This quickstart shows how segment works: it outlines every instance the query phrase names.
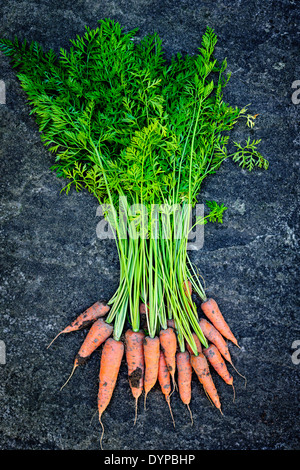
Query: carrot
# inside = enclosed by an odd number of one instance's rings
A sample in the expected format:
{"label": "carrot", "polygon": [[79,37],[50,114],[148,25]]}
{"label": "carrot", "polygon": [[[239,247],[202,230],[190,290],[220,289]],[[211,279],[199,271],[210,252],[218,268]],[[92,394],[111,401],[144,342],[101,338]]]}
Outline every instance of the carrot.
{"label": "carrot", "polygon": [[167,322],[167,326],[173,328],[175,331],[176,329],[175,324],[175,320],[173,319],[168,319]]}
{"label": "carrot", "polygon": [[85,363],[90,356],[113,332],[113,326],[105,322],[103,319],[100,318],[94,322],[86,336],[83,343],[80,348],[75,358],[73,368],[71,373],[69,377],[61,389],[66,385],[72,376],[76,368],[81,365]]}
{"label": "carrot", "polygon": [[143,341],[144,351],[145,370],[144,379],[144,389],[145,393],[144,400],[144,406],[146,410],[146,399],[149,392],[152,389],[156,382],[158,377],[159,360],[160,354],[160,346],[159,339],[156,335],[155,337],[146,336]]}
{"label": "carrot", "polygon": [[[193,331],[192,335],[195,341],[197,349],[197,352],[200,353],[202,352],[202,348],[201,343],[196,333],[194,332]],[[186,341],[186,346],[190,354],[192,355],[194,354],[189,344]]]}
{"label": "carrot", "polygon": [[224,360],[217,347],[213,344],[212,344],[208,346],[210,347],[204,349],[203,352],[205,356],[220,376],[227,384],[232,385],[233,383],[233,378],[229,372],[227,368]]}
{"label": "carrot", "polygon": [[190,280],[185,280],[183,284],[183,289],[190,305],[191,305],[192,299],[192,285]]}
{"label": "carrot", "polygon": [[177,352],[176,356],[176,360],[178,375],[178,384],[179,394],[182,401],[187,407],[189,411],[191,419],[193,425],[193,420],[191,411],[189,406],[191,399],[191,390],[192,372],[192,368],[190,360],[190,356],[188,350],[183,352]]}
{"label": "carrot", "polygon": [[162,351],[163,352],[168,369],[172,378],[173,386],[176,387],[175,381],[176,359],[177,344],[177,340],[175,332],[173,328],[169,327],[166,329],[160,331],[159,338],[160,343]]}
{"label": "carrot", "polygon": [[173,424],[175,428],[175,423],[170,403],[171,385],[171,378],[170,373],[167,366],[164,355],[162,351],[160,351],[159,360],[158,374],[158,378],[161,388],[162,391],[168,404],[173,423]]}
{"label": "carrot", "polygon": [[227,368],[224,360],[217,347],[213,344],[212,344],[208,346],[210,347],[203,349],[203,353],[210,363],[214,368],[216,371],[225,382],[227,384],[233,386],[234,396],[235,398],[235,392],[233,384],[233,378],[231,374],[229,372]]}
{"label": "carrot", "polygon": [[200,327],[205,337],[218,348],[219,351],[222,355],[231,365],[239,375],[245,379],[245,387],[246,385],[246,378],[241,374],[238,371],[233,364],[229,350],[229,349],[225,340],[219,331],[211,324],[206,320],[202,318],[199,322]]}
{"label": "carrot", "polygon": [[203,353],[201,353],[197,356],[193,355],[191,357],[191,364],[197,376],[205,391],[211,399],[215,406],[222,414],[220,400],[209,370],[209,366],[207,361]]}
{"label": "carrot", "polygon": [[98,301],[82,313],[69,325],[56,335],[54,339],[50,343],[47,347],[48,349],[53,342],[57,339],[57,337],[64,333],[67,333],[79,330],[87,326],[92,322],[99,318],[104,316],[108,312],[110,308],[104,301]]}
{"label": "carrot", "polygon": [[231,341],[237,346],[239,347],[237,340],[230,329],[221,312],[216,301],[210,298],[201,304],[202,310],[206,316],[220,333],[222,334],[222,336]]}
{"label": "carrot", "polygon": [[141,303],[140,306],[140,314],[144,314],[148,313],[149,305],[144,304],[146,303]]}
{"label": "carrot", "polygon": [[211,343],[215,344],[215,345],[226,360],[230,363],[232,363],[232,362],[229,350],[227,344],[225,340],[216,328],[209,322],[205,319],[201,318],[199,322],[200,327],[204,335]]}
{"label": "carrot", "polygon": [[104,427],[101,420],[103,413],[109,404],[115,387],[124,351],[124,347],[123,343],[112,338],[108,338],[104,344],[101,357],[99,377],[98,404],[98,409],[99,421],[102,427],[102,433],[100,441],[101,447],[102,449],[102,441],[104,433]]}
{"label": "carrot", "polygon": [[135,332],[129,329],[125,332],[126,355],[126,359],[128,367],[128,375],[130,387],[133,395],[135,399],[135,419],[134,424],[136,423],[137,413],[137,405],[138,399],[143,391],[144,371],[144,357],[143,342],[145,335],[143,331]]}
{"label": "carrot", "polygon": [[187,296],[188,297],[192,295],[192,286],[191,281],[188,280],[184,282],[183,287],[184,291]]}

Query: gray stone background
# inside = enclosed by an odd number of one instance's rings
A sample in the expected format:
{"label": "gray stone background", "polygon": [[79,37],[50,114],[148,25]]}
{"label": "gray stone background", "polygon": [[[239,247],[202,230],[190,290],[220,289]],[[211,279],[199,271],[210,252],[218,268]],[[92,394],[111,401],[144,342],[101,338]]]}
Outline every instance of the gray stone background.
{"label": "gray stone background", "polygon": [[[139,37],[157,31],[161,37],[167,58],[178,52],[196,53],[207,24],[218,34],[216,57],[227,58],[232,77],[225,92],[225,99],[234,106],[250,105],[251,112],[259,114],[255,129],[251,131],[242,122],[233,132],[232,139],[242,141],[249,136],[262,139],[260,150],[271,164],[268,171],[244,172],[231,161],[226,161],[218,173],[205,182],[199,200],[213,199],[228,206],[223,225],[206,225],[204,248],[190,255],[205,279],[208,294],[216,297],[242,348],[229,347],[238,371],[247,376],[247,384],[232,370],[237,395],[234,403],[232,389],[212,373],[223,404],[224,417],[211,406],[194,375],[191,406],[195,426],[190,425],[189,415],[176,393],[171,397],[176,426],[174,431],[167,406],[157,385],[148,398],[148,410],[144,412],[141,400],[137,424],[133,429],[134,403],[128,386],[126,365],[124,360],[113,398],[103,418],[105,432],[104,449],[189,450],[205,449],[286,450],[299,449],[299,365],[291,357],[298,358],[294,342],[300,340],[298,299],[299,195],[299,104],[292,102],[292,82],[300,80],[299,59],[299,6],[296,1],[281,0],[147,1],[130,0],[16,1],[7,0],[0,5],[0,36],[38,41],[46,48],[69,47],[69,39],[83,33],[85,24],[94,28],[100,18],[110,17],[119,21],[126,30],[139,27]],[[96,352],[85,366],[77,370],[69,384],[60,392],[60,387],[70,373],[75,355],[87,331],[61,336],[50,350],[45,348],[55,334],[100,297],[109,299],[118,285],[119,266],[114,242],[96,239],[97,202],[86,192],[61,195],[60,191],[66,182],[57,179],[51,171],[52,157],[45,149],[23,93],[7,58],[0,55],[0,79],[6,83],[6,104],[0,105],[1,199],[1,298],[0,339],[6,346],[5,364],[0,364],[0,449],[99,449],[100,429],[96,413],[96,402],[100,353]]]}

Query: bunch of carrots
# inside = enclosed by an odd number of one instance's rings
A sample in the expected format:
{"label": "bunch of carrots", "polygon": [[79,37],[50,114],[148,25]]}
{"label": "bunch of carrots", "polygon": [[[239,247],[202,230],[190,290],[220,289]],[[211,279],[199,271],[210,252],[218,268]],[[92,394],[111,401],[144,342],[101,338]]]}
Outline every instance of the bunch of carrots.
{"label": "bunch of carrots", "polygon": [[[98,399],[98,409],[99,421],[102,427],[101,448],[104,431],[102,420],[102,415],[110,403],[117,381],[122,359],[125,353],[128,370],[128,379],[130,388],[135,401],[135,415],[134,424],[136,423],[138,398],[144,393],[144,405],[145,409],[147,395],[158,381],[169,408],[174,428],[175,424],[170,402],[171,395],[176,388],[182,401],[187,407],[193,424],[193,419],[190,407],[192,382],[192,373],[195,372],[207,396],[218,410],[222,413],[221,402],[210,371],[210,365],[227,384],[233,387],[233,378],[226,365],[226,361],[236,370],[233,364],[227,343],[227,339],[239,348],[237,340],[224,318],[215,299],[209,298],[200,305],[206,318],[199,319],[199,325],[209,343],[204,349],[195,332],[193,336],[197,347],[196,355],[187,342],[184,352],[178,346],[175,319],[169,319],[167,329],[161,329],[158,336],[150,337],[144,329],[136,332],[129,328],[125,333],[125,344],[120,340],[115,340],[112,336],[113,326],[105,321],[105,317],[110,308],[105,301],[98,301],[82,313],[69,325],[57,334],[48,347],[62,334],[73,332],[91,326],[75,358],[71,374],[61,389],[67,384],[77,367],[84,364],[96,349],[103,345],[100,364]],[[140,313],[142,317],[148,314],[148,306],[140,303]],[[192,295],[192,282],[187,281],[188,288],[187,297]]]}
{"label": "bunch of carrots", "polygon": [[[246,139],[246,146],[233,141],[233,152],[229,150],[229,133],[239,119],[246,119],[248,126],[252,128],[257,115],[246,114],[247,108],[232,107],[224,101],[223,90],[230,78],[230,73],[226,73],[227,60],[219,61],[213,56],[218,37],[209,26],[202,37],[198,53],[191,56],[178,54],[167,62],[158,33],[151,34],[136,42],[137,29],[125,33],[119,24],[108,18],[99,21],[99,27],[92,29],[87,27],[84,35],[72,40],[70,50],[60,49],[58,53],[51,49],[46,53],[39,43],[0,38],[0,50],[9,57],[26,94],[41,135],[42,141],[55,156],[52,168],[58,177],[67,179],[66,195],[73,186],[77,191],[88,190],[102,207],[105,219],[114,233],[120,268],[119,285],[108,303],[98,301],[58,334],[71,332],[92,324],[75,359],[71,375],[102,344],[98,401],[99,422],[112,397],[124,352],[126,356],[129,382],[135,401],[135,421],[138,400],[144,390],[145,403],[148,394],[158,380],[171,412],[170,396],[176,388],[190,412],[192,370],[196,373],[208,397],[221,412],[221,403],[209,369],[213,367],[227,383],[233,386],[233,380],[225,363],[232,364],[226,340],[238,344],[214,300],[208,298],[188,254],[188,240],[195,226],[211,222],[221,223],[225,206],[214,201],[205,201],[210,213],[197,217],[192,227],[190,223],[205,178],[216,173],[225,160],[231,159],[250,171],[254,168],[267,169],[269,163],[257,150],[258,140]],[[199,296],[204,317],[200,319],[191,293]],[[125,332],[126,318],[131,327]]]}

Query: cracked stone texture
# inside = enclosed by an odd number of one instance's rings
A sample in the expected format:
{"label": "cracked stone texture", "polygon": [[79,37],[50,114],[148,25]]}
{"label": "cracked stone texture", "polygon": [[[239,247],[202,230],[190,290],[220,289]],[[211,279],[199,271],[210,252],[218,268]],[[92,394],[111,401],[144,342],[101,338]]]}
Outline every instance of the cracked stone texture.
{"label": "cracked stone texture", "polygon": [[[192,386],[192,409],[195,425],[191,427],[188,413],[175,392],[171,398],[177,430],[172,425],[168,408],[157,385],[148,398],[148,411],[139,404],[137,425],[133,428],[134,404],[128,385],[124,360],[112,401],[104,417],[105,432],[104,449],[188,450],[247,449],[299,449],[299,365],[292,360],[296,340],[300,341],[298,296],[299,202],[299,105],[292,103],[292,83],[299,78],[299,12],[295,1],[219,0],[200,2],[191,0],[179,1],[127,0],[94,2],[90,0],[1,2],[0,36],[40,41],[44,48],[69,47],[69,39],[84,32],[84,24],[94,28],[100,18],[110,17],[120,22],[126,30],[139,27],[139,38],[156,30],[161,37],[167,58],[178,52],[195,53],[207,25],[213,28],[219,37],[215,56],[227,59],[232,76],[224,98],[233,105],[250,105],[251,112],[259,114],[255,130],[250,130],[241,122],[232,135],[233,140],[242,141],[248,137],[262,139],[260,150],[270,161],[269,171],[244,172],[231,161],[226,161],[217,174],[205,181],[200,198],[223,202],[228,208],[222,225],[206,225],[203,249],[191,252],[191,258],[204,278],[208,294],[215,297],[239,341],[241,349],[229,345],[233,361],[238,370],[247,377],[247,383],[233,370],[236,398],[234,403],[232,389],[212,373],[223,404],[224,417],[211,406],[194,375]],[[101,241],[96,236],[97,204],[90,194],[71,192],[68,197],[59,193],[65,183],[49,171],[53,158],[42,145],[37,127],[26,103],[26,98],[6,57],[0,55],[0,77],[6,84],[6,104],[0,106],[1,160],[1,297],[0,338],[6,344],[6,364],[0,364],[1,430],[0,449],[99,449],[100,426],[95,416],[100,352],[95,353],[86,365],[78,370],[63,391],[58,391],[71,371],[74,357],[85,335],[85,331],[60,337],[49,350],[45,347],[58,331],[99,298],[109,299],[117,287],[119,270],[117,254],[113,241]]]}

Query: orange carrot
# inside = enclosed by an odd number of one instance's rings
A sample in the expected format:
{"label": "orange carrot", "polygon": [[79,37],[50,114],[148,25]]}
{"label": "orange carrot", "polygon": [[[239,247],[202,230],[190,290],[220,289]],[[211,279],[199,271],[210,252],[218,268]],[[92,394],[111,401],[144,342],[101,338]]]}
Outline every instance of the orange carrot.
{"label": "orange carrot", "polygon": [[159,338],[160,343],[162,351],[164,355],[167,366],[173,381],[173,385],[175,388],[175,378],[176,362],[177,340],[175,332],[173,328],[169,327],[166,329],[160,331]]}
{"label": "orange carrot", "polygon": [[187,296],[188,297],[192,295],[192,286],[191,281],[187,280],[186,280],[183,285],[183,287],[184,291]]}
{"label": "orange carrot", "polygon": [[211,399],[214,404],[220,411],[222,414],[220,400],[209,370],[209,366],[207,361],[203,353],[201,353],[197,356],[193,355],[191,357],[191,364],[197,376],[205,391]]}
{"label": "orange carrot", "polygon": [[104,428],[101,419],[103,413],[109,404],[115,387],[124,351],[124,347],[123,343],[112,338],[108,338],[104,344],[101,357],[99,377],[98,404],[99,421],[102,427],[102,433],[100,441],[101,447],[102,449],[102,441],[104,433]]}
{"label": "orange carrot", "polygon": [[226,322],[218,306],[217,302],[214,299],[210,298],[201,304],[202,310],[206,316],[220,333],[222,334],[222,336],[231,341],[237,346],[239,347],[237,340]]}
{"label": "orange carrot", "polygon": [[138,399],[143,391],[144,371],[144,357],[143,342],[145,335],[143,331],[135,332],[129,329],[125,332],[126,355],[126,359],[128,367],[128,375],[130,387],[133,395],[135,399],[135,417],[134,424],[136,423],[137,413],[137,405]]}
{"label": "orange carrot", "polygon": [[[202,348],[201,343],[196,333],[194,332],[193,331],[192,335],[195,341],[197,349],[197,352],[200,353],[202,352]],[[186,346],[190,354],[194,354],[188,342],[186,342]]]}
{"label": "orange carrot", "polygon": [[144,314],[148,313],[148,310],[149,306],[144,303],[141,303],[140,306],[140,314]]}
{"label": "orange carrot", "polygon": [[162,391],[168,404],[173,423],[173,424],[175,428],[175,423],[170,403],[171,383],[171,378],[165,359],[164,355],[162,351],[160,351],[159,362],[158,374],[158,378],[161,388]]}
{"label": "orange carrot", "polygon": [[235,398],[235,391],[233,383],[233,378],[231,374],[229,372],[226,366],[226,364],[222,356],[217,347],[213,344],[212,344],[208,346],[210,347],[204,349],[203,352],[205,356],[216,371],[225,382],[227,384],[232,386],[234,395],[233,402]]}
{"label": "orange carrot", "polygon": [[103,319],[100,318],[94,322],[86,336],[83,343],[80,348],[75,358],[73,368],[71,373],[69,377],[61,389],[66,385],[72,376],[76,368],[81,365],[85,363],[90,356],[113,332],[113,326],[105,322]]}
{"label": "orange carrot", "polygon": [[144,406],[146,409],[146,399],[149,392],[152,389],[156,382],[158,377],[159,360],[160,354],[160,346],[159,339],[156,335],[155,337],[146,336],[143,341],[144,351],[145,370],[144,379],[144,389],[145,393],[144,400]]}
{"label": "orange carrot", "polygon": [[140,328],[143,330],[147,330],[148,328],[148,312],[149,308],[147,304],[147,312],[146,309],[146,304],[144,303],[140,303],[140,309],[139,307],[140,313]]}
{"label": "orange carrot", "polygon": [[190,305],[191,305],[192,299],[192,286],[191,281],[187,280],[183,282],[183,289]]}
{"label": "orange carrot", "polygon": [[54,341],[55,341],[57,337],[64,333],[72,332],[84,328],[97,319],[104,316],[108,312],[110,308],[104,301],[98,301],[87,309],[76,318],[73,322],[60,332],[56,336],[50,343],[47,347],[48,349]]}
{"label": "orange carrot", "polygon": [[227,368],[224,360],[217,347],[213,344],[212,344],[208,346],[210,347],[204,349],[203,352],[205,356],[220,376],[227,384],[232,385],[233,383],[233,378],[229,372]]}
{"label": "orange carrot", "polygon": [[183,352],[177,352],[176,357],[176,362],[178,374],[178,384],[179,394],[182,401],[187,407],[189,411],[191,419],[193,425],[193,420],[191,411],[189,406],[191,399],[191,390],[192,372],[192,368],[190,360],[190,356],[188,351]]}
{"label": "orange carrot", "polygon": [[246,378],[237,370],[233,364],[229,350],[229,349],[225,340],[219,331],[211,324],[206,320],[202,318],[199,322],[200,327],[204,335],[210,342],[214,344],[222,355],[231,365],[240,376],[244,378],[245,382],[246,387]]}
{"label": "orange carrot", "polygon": [[231,357],[229,351],[227,344],[225,340],[216,328],[209,322],[206,319],[202,318],[199,322],[200,327],[204,335],[211,343],[215,344],[215,345],[226,360],[230,363],[232,363]]}

